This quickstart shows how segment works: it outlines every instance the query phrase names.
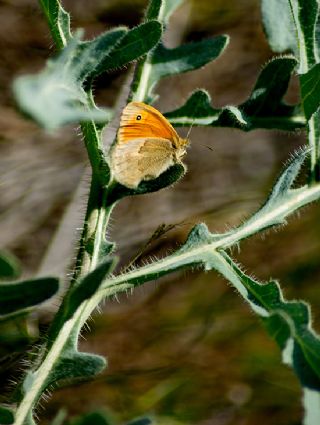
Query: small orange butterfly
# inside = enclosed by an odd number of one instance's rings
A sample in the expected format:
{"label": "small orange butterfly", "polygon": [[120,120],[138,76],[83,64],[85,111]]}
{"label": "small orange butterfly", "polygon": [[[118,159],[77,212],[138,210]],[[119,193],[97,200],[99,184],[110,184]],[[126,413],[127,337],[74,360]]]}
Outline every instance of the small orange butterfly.
{"label": "small orange butterfly", "polygon": [[150,180],[156,178],[174,164],[181,163],[182,158],[186,152],[186,147],[188,140],[180,137],[172,126],[168,121],[158,110],[151,106],[141,102],[130,102],[123,110],[116,142],[111,155],[111,162],[114,178],[123,185],[129,188],[136,188],[142,180]]}

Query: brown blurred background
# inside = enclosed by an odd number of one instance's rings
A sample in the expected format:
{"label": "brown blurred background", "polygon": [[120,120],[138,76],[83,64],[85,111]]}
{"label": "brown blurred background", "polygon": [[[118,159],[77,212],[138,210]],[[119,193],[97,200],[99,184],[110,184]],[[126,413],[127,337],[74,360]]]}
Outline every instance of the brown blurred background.
{"label": "brown blurred background", "polygon": [[[301,423],[300,389],[294,374],[281,363],[280,350],[268,336],[259,320],[231,287],[214,272],[186,271],[139,288],[134,293],[106,302],[102,314],[95,316],[81,343],[81,349],[108,356],[109,368],[94,381],[56,391],[39,415],[42,423],[47,423],[64,406],[70,417],[98,409],[110,412],[121,422],[146,413],[157,418],[159,424],[236,425],[292,425]],[[84,210],[89,178],[86,153],[77,129],[67,126],[51,136],[17,113],[11,91],[12,77],[39,70],[54,51],[46,24],[36,0],[0,0],[0,80],[2,99],[0,109],[1,165],[0,201],[1,205],[1,246],[20,258],[25,276],[58,274],[66,281]],[[160,224],[177,225],[147,249],[142,260],[152,255],[161,256],[180,245],[194,224],[204,220],[212,231],[221,231],[238,224],[263,202],[284,162],[297,147],[304,143],[305,135],[260,130],[249,133],[228,129],[192,128],[191,147],[187,157],[188,172],[183,181],[161,192],[123,200],[114,211],[110,235],[118,244],[117,253],[125,264],[132,259]],[[163,80],[158,89],[160,97],[156,105],[161,111],[171,110],[182,104],[192,90],[205,87],[211,94],[215,106],[238,104],[246,99],[262,66],[272,55],[263,34],[258,0],[189,0],[176,10],[165,38],[171,48],[179,43],[225,33],[231,36],[229,47],[218,60],[198,71]],[[319,207],[313,204],[291,219],[287,227],[241,243],[241,253],[235,250],[233,254],[247,270],[262,280],[278,278],[287,298],[304,298],[312,304],[315,327],[319,329],[320,270],[319,263]],[[134,26],[141,20],[146,0],[96,0],[91,2],[67,0],[64,7],[71,12],[73,28],[82,27],[88,39],[113,26],[122,25]],[[0,354],[4,357],[16,350],[25,351],[49,320],[57,304],[57,299],[24,322],[0,329]],[[122,85],[126,81],[128,68],[101,76],[96,83],[97,100],[100,105],[112,106]],[[17,363],[5,362],[2,375],[4,380],[15,375]],[[297,101],[297,85],[293,81],[287,101]]]}

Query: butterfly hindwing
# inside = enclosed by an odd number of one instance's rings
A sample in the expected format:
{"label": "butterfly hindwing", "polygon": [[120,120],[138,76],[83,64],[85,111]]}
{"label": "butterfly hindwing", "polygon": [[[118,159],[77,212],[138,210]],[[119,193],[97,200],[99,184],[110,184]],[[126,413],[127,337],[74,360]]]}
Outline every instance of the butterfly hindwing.
{"label": "butterfly hindwing", "polygon": [[118,182],[127,187],[133,188],[137,187],[141,180],[149,180],[157,177],[168,168],[175,163],[175,153],[171,143],[169,140],[157,138],[148,138],[146,139],[140,139],[130,140],[130,143],[119,144],[113,151],[113,164],[114,176]]}

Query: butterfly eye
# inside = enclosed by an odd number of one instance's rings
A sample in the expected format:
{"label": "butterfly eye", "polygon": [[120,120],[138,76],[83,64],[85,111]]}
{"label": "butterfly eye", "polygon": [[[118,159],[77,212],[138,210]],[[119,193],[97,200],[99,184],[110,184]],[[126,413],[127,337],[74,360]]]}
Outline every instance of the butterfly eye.
{"label": "butterfly eye", "polygon": [[141,120],[142,116],[141,118],[141,115],[137,115],[136,120]]}

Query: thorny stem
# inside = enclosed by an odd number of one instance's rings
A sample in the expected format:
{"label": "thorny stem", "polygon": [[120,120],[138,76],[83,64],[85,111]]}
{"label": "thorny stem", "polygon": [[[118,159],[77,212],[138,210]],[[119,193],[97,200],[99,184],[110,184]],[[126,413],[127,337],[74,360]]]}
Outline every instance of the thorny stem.
{"label": "thorny stem", "polygon": [[288,201],[269,211],[266,211],[255,220],[248,220],[231,233],[227,232],[216,241],[202,244],[188,251],[180,253],[178,252],[154,263],[147,265],[105,281],[97,295],[100,300],[120,292],[130,290],[139,285],[145,282],[173,271],[179,268],[198,263],[205,263],[206,259],[206,254],[210,255],[211,252],[228,249],[236,245],[242,240],[260,232],[273,225],[279,224],[284,221],[286,217],[292,214],[300,208],[312,202],[320,197],[320,183],[310,187],[306,186],[296,190],[295,195]]}
{"label": "thorny stem", "polygon": [[[93,121],[81,125],[82,133],[87,150],[92,169],[92,175],[84,224],[71,283],[75,284],[81,278],[97,267],[100,259],[111,246],[105,239],[106,231],[113,205],[108,205],[107,198],[107,183],[109,179],[108,164],[103,149],[101,135]],[[17,409],[15,419],[15,425],[24,425],[31,416],[32,409],[41,395],[43,387],[50,372],[58,360],[73,331],[85,322],[89,318],[85,313],[89,308],[90,312],[97,306],[92,304],[92,300],[88,300],[79,308],[71,319],[66,322],[48,350],[44,351],[40,366],[35,370],[31,372],[33,376],[33,384],[24,395]],[[39,0],[48,21],[52,36],[58,50],[66,46],[66,41],[56,29],[41,0]],[[87,93],[89,103],[93,102],[91,92]]]}
{"label": "thorny stem", "polygon": [[[80,329],[92,312],[104,297],[130,289],[157,276],[167,273],[180,267],[177,263],[177,255],[173,255],[150,265],[106,281],[102,289],[80,306],[71,319],[66,322],[42,360],[41,364],[36,370],[32,371],[33,377],[33,387],[27,391],[17,410],[15,425],[23,425],[30,416],[33,408],[40,396],[44,384],[50,372],[58,360],[74,329]],[[109,177],[104,174],[107,168],[100,135],[94,123],[93,121],[81,127],[92,168],[92,177],[84,226],[73,276],[73,284],[96,267],[108,244],[105,239],[106,230],[113,205],[108,205],[107,197],[108,193],[106,182]],[[201,262],[201,254],[209,253],[220,248],[227,248],[235,244],[241,239],[262,230],[264,222],[267,223],[270,217],[260,217],[259,223],[240,226],[232,236],[226,234],[224,239],[186,253],[180,254],[181,266],[191,265],[195,262]],[[315,195],[320,196],[320,185],[309,188],[305,188],[287,209],[288,214],[303,205],[313,200]],[[135,99],[144,100],[148,92],[150,65],[147,60],[140,65],[139,79],[144,81],[138,88]],[[58,47],[61,48],[61,38],[59,39],[56,32],[52,31],[53,37]],[[282,205],[283,213],[286,207]],[[49,22],[51,28],[53,23]]]}

